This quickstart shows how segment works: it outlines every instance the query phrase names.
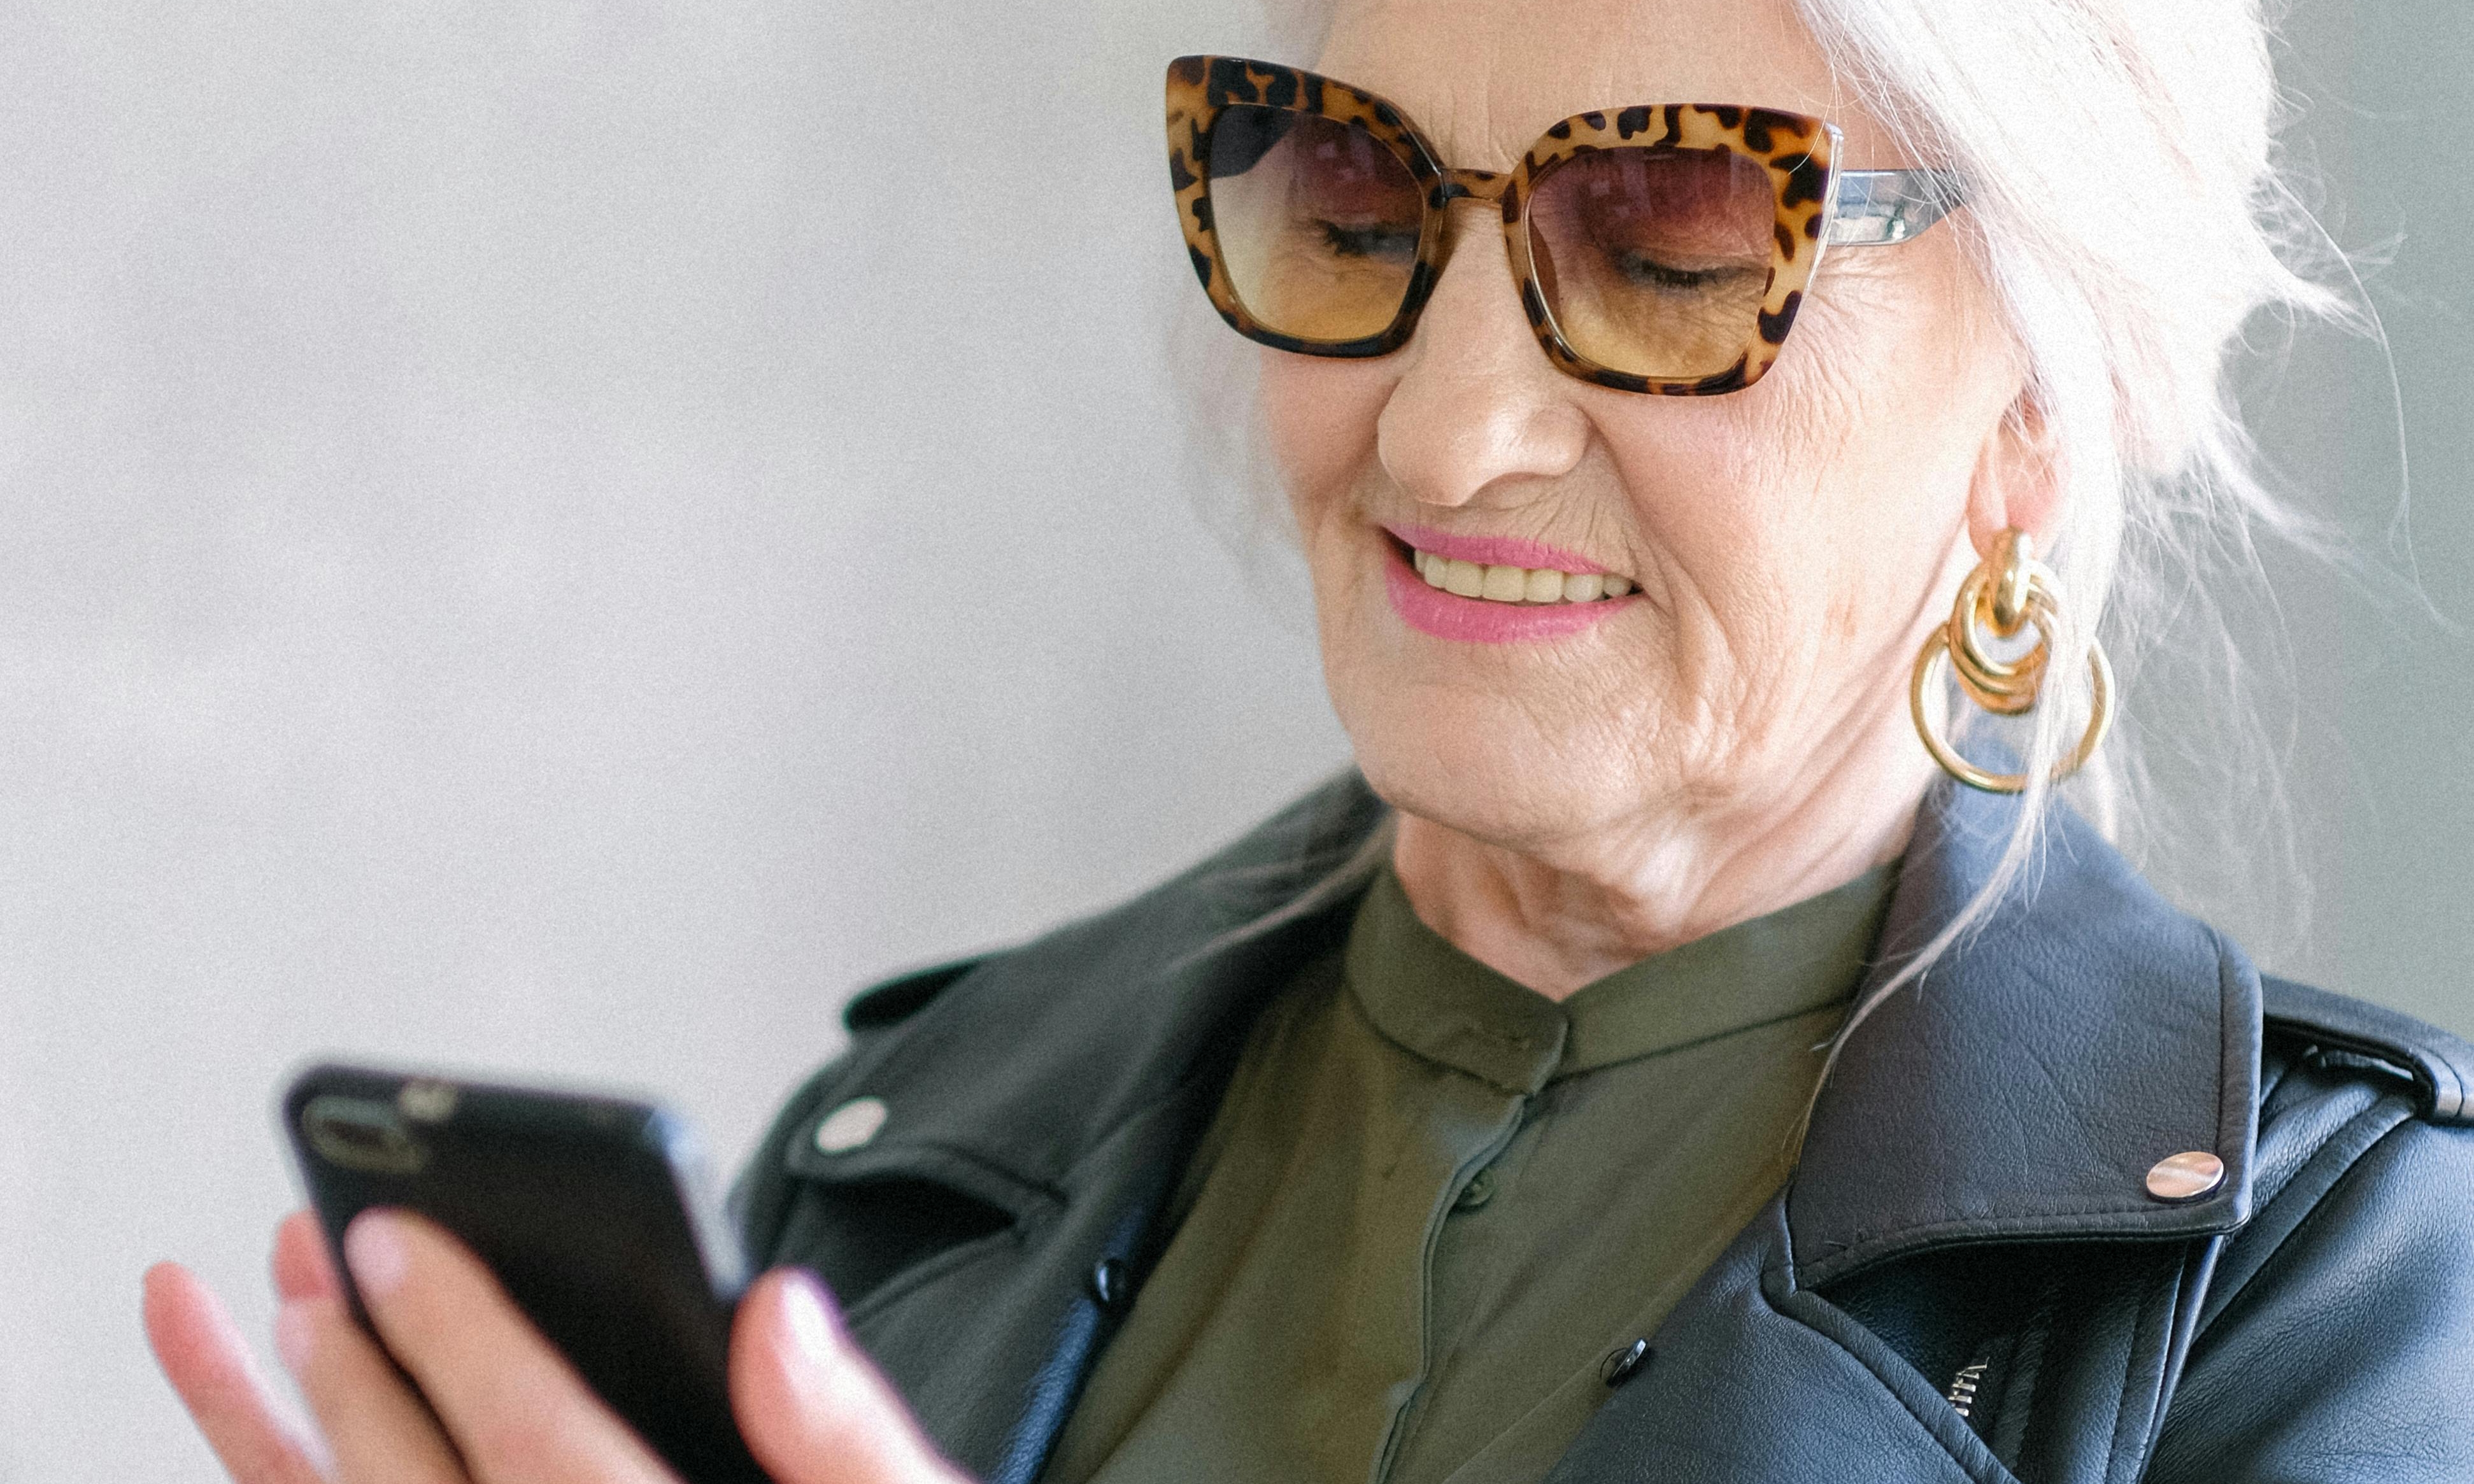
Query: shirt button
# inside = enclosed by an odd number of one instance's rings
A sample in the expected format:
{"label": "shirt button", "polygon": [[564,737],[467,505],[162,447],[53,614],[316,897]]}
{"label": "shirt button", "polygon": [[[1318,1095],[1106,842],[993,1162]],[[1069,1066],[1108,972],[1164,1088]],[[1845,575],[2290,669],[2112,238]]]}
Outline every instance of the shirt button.
{"label": "shirt button", "polygon": [[864,1096],[842,1103],[816,1125],[813,1141],[819,1152],[832,1155],[849,1152],[869,1143],[886,1122],[888,1107],[880,1097]]}
{"label": "shirt button", "polygon": [[1654,1353],[1646,1339],[1637,1339],[1609,1352],[1600,1365],[1601,1377],[1609,1388],[1620,1387],[1640,1372]]}
{"label": "shirt button", "polygon": [[1090,1288],[1094,1297],[1104,1308],[1115,1308],[1128,1295],[1126,1265],[1122,1259],[1115,1257],[1105,1257],[1097,1261],[1090,1275]]}
{"label": "shirt button", "polygon": [[1478,1171],[1461,1190],[1454,1201],[1454,1209],[1462,1211],[1472,1210],[1487,1205],[1494,1192],[1496,1181],[1490,1166]]}

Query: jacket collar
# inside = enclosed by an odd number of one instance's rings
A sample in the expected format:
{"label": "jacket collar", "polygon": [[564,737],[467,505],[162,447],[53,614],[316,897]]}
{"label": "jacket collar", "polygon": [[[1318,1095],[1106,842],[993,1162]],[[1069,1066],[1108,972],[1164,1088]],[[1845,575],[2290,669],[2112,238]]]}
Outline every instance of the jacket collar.
{"label": "jacket collar", "polygon": [[[1815,1112],[1786,1205],[1798,1283],[1817,1284],[1903,1254],[1957,1243],[2050,1237],[2161,1237],[2229,1230],[2248,1215],[2260,1028],[2258,978],[2236,948],[2159,898],[2083,821],[2058,810],[2028,871],[2001,907],[1924,977],[1888,997],[1846,1039]],[[982,961],[897,1025],[861,1038],[841,1088],[886,1103],[883,1133],[858,1149],[826,1155],[806,1136],[788,1144],[795,1172],[832,1180],[930,1177],[1032,1220],[1074,1199],[1084,1156],[1201,1075],[1225,1074],[1259,1004],[1311,956],[1337,945],[1388,836],[1385,809],[1353,771],[1322,787],[1226,850],[1128,904]],[[1885,924],[1877,987],[1989,880],[2015,802],[1942,785],[1926,802]],[[2214,1153],[2226,1167],[2222,1184],[2199,1200],[2170,1206],[2147,1195],[2144,1179],[2159,1159],[2188,1150]]]}
{"label": "jacket collar", "polygon": [[[1798,1283],[1811,1286],[1906,1253],[1967,1242],[2074,1237],[2166,1237],[2229,1231],[2249,1216],[2261,1037],[2260,978],[2233,944],[2161,899],[2082,819],[2055,809],[2020,878],[1999,907],[1916,981],[1889,995],[1846,1037],[1817,1103],[1786,1200]],[[1991,880],[2018,802],[1944,783],[1928,797],[1907,852],[1864,996],[1886,982]],[[2199,1198],[2172,1205],[2148,1194],[2147,1177],[2157,1161],[2187,1151],[2221,1160],[2223,1180]]]}

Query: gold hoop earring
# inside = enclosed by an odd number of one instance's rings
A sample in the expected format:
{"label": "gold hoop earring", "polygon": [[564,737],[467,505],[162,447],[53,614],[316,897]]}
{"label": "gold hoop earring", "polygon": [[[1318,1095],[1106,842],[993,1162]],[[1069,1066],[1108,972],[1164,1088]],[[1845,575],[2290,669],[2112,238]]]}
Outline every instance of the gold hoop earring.
{"label": "gold hoop earring", "polygon": [[[2017,794],[2028,786],[2026,774],[1993,774],[1969,762],[1934,730],[1926,703],[1941,659],[1947,658],[1963,692],[1979,706],[2001,715],[2023,715],[2036,705],[2057,631],[2065,631],[2057,574],[2033,559],[2031,539],[2015,527],[2002,532],[1992,553],[1973,570],[1959,590],[1950,619],[1929,634],[1912,671],[1910,698],[1914,723],[1927,750],[1945,771],[1961,783],[1986,792]],[[2091,639],[2088,650],[2091,682],[2091,713],[2078,746],[2054,765],[2050,778],[2057,783],[2082,767],[2104,738],[2111,720],[2113,675],[2103,650]],[[1980,635],[1985,630],[2001,640],[2015,637],[2029,623],[2038,631],[2035,646],[2014,659],[2002,660],[1986,652]]]}

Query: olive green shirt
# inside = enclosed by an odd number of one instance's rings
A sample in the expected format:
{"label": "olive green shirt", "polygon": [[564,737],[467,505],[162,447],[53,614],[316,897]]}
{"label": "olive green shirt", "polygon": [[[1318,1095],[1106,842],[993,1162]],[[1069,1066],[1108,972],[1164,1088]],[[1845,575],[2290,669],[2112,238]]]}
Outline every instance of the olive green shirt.
{"label": "olive green shirt", "polygon": [[1043,1477],[1050,1484],[1486,1484],[1541,1478],[1609,1392],[1600,1367],[1611,1351],[1649,1332],[1785,1179],[1801,1116],[1876,937],[1894,872],[1886,866],[1829,893],[1689,943],[1550,1001],[1463,953],[1419,921],[1388,870],[1370,889],[1343,950],[1307,967],[1264,1011],[1170,1210],[1176,1233],[1094,1371]]}

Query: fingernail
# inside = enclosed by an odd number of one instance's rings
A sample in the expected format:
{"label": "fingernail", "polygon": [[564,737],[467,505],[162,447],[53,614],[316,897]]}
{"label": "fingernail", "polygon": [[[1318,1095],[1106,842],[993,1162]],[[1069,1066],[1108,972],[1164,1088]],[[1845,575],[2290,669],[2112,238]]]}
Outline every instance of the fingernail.
{"label": "fingernail", "polygon": [[401,1281],[408,1262],[400,1224],[384,1212],[367,1211],[354,1218],[347,1230],[344,1246],[348,1265],[364,1297],[381,1297],[392,1292]]}
{"label": "fingernail", "polygon": [[816,1280],[804,1273],[792,1273],[783,1284],[786,1320],[793,1343],[804,1358],[819,1365],[836,1360],[839,1348],[835,1339],[833,1322],[825,1309],[823,1297]]}
{"label": "fingernail", "polygon": [[287,1302],[279,1306],[274,1325],[274,1341],[279,1357],[288,1370],[298,1375],[306,1367],[312,1345],[312,1318],[304,1302]]}
{"label": "fingernail", "polygon": [[333,1263],[326,1248],[326,1237],[306,1212],[296,1212],[278,1226],[272,1261],[272,1274],[279,1299],[288,1300],[336,1296]]}

